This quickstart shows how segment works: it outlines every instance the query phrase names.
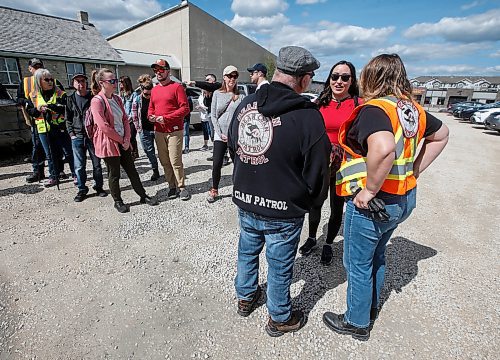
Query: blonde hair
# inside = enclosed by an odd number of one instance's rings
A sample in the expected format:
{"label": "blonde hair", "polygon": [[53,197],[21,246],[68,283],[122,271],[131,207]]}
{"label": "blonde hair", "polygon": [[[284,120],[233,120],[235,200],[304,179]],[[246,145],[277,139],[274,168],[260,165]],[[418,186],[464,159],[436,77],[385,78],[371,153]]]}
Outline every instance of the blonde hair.
{"label": "blonde hair", "polygon": [[152,79],[150,74],[143,74],[139,76],[137,80],[138,84],[141,85],[146,82],[152,82]]}
{"label": "blonde hair", "polygon": [[109,73],[114,74],[113,71],[107,68],[102,68],[99,70],[93,70],[91,74],[91,90],[93,95],[97,95],[101,90],[101,85],[100,87],[99,81],[102,81],[105,73]]}
{"label": "blonde hair", "polygon": [[371,59],[367,65],[363,69],[360,76],[360,90],[365,101],[390,95],[400,98],[405,98],[412,99],[412,88],[410,83],[403,63],[400,57],[396,54],[382,54]]}
{"label": "blonde hair", "polygon": [[[44,68],[39,68],[41,69],[36,70],[33,76],[34,76],[35,84],[35,88],[33,94],[35,94],[42,91],[42,89],[41,82],[43,78],[48,76],[51,77],[52,77],[50,71]],[[55,82],[54,84],[54,89],[55,87]]]}

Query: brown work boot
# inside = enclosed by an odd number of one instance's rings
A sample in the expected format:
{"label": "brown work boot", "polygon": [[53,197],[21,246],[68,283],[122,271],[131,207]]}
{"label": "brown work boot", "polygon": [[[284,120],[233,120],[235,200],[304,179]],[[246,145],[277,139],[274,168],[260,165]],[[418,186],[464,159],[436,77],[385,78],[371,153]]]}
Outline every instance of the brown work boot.
{"label": "brown work boot", "polygon": [[273,321],[271,317],[269,317],[269,320],[266,326],[266,332],[272,337],[278,337],[284,335],[285,333],[298,331],[300,329],[305,325],[307,319],[303,312],[299,310],[293,310],[290,318],[287,322],[281,323]]}
{"label": "brown work boot", "polygon": [[256,306],[261,294],[261,290],[260,286],[257,286],[257,289],[253,295],[251,300],[238,300],[238,308],[237,313],[241,316],[246,317],[250,315],[256,307]]}

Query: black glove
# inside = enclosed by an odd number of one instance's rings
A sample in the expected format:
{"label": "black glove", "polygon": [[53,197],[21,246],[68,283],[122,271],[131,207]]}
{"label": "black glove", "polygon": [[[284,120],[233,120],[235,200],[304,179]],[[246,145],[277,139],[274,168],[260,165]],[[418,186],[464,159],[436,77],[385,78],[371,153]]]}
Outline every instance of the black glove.
{"label": "black glove", "polygon": [[[385,202],[381,199],[374,197],[373,199],[368,202],[368,209],[371,216],[373,220],[384,223],[389,222],[390,216],[387,212],[385,208]],[[359,188],[358,188],[354,194],[353,193],[352,199],[354,199],[358,193],[363,189]]]}

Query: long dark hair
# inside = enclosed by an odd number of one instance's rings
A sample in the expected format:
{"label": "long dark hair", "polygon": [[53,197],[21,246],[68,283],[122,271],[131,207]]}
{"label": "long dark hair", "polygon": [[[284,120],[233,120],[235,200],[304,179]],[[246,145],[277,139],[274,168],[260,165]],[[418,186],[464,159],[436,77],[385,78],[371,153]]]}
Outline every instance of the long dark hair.
{"label": "long dark hair", "polygon": [[354,65],[350,62],[343,60],[333,65],[326,80],[324,84],[324,88],[318,98],[318,104],[320,107],[327,106],[332,100],[333,96],[332,91],[330,85],[330,78],[332,74],[334,68],[339,65],[345,65],[350,68],[351,76],[351,84],[348,90],[349,95],[352,97],[359,97],[359,91],[358,82],[356,76],[356,71]]}
{"label": "long dark hair", "polygon": [[123,85],[123,90],[121,93],[122,96],[129,96],[131,95],[133,91],[133,87],[132,82],[129,76],[121,76],[119,80]]}

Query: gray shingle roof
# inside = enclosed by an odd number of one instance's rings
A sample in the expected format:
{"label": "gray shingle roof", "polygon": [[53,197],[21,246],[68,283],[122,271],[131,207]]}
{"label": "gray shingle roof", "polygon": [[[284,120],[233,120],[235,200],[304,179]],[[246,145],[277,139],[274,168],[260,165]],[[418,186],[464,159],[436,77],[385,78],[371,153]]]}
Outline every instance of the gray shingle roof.
{"label": "gray shingle roof", "polygon": [[420,76],[410,80],[416,80],[419,82],[424,83],[430,80],[435,79],[442,83],[449,84],[457,83],[463,80],[468,80],[473,83],[479,80],[485,80],[492,84],[500,84],[500,76]]}
{"label": "gray shingle roof", "polygon": [[74,20],[45,15],[4,7],[0,7],[0,51],[41,56],[53,56],[112,63],[122,63],[123,61],[119,55],[92,24],[86,25]]}

